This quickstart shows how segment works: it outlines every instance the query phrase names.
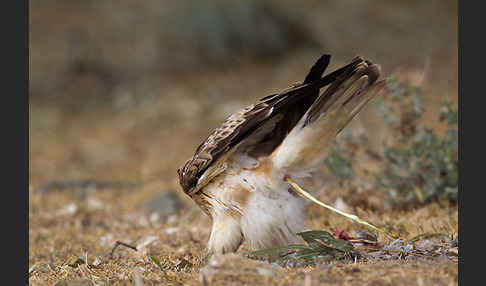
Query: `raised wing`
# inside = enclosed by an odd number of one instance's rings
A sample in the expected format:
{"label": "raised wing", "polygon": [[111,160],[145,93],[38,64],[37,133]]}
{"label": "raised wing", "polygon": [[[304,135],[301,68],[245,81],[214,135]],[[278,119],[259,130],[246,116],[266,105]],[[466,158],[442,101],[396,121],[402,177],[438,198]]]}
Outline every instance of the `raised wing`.
{"label": "raised wing", "polygon": [[330,55],[323,54],[309,71],[303,83],[283,91],[283,92],[262,98],[257,104],[249,106],[232,115],[227,119],[199,145],[193,157],[186,162],[182,169],[178,169],[180,183],[185,193],[191,195],[207,184],[213,178],[225,169],[225,160],[236,151],[243,151],[251,153],[255,156],[268,155],[277,147],[313,104],[319,95],[319,89],[335,81],[345,73],[351,71],[364,60],[358,56],[351,63],[321,78],[330,61]]}
{"label": "raised wing", "polygon": [[380,67],[368,61],[362,61],[355,67],[341,74],[315,101],[305,114],[280,145],[270,156],[273,164],[273,168],[285,174],[289,173],[305,175],[314,169],[323,162],[334,139],[341,131],[381,89],[385,84],[387,80],[378,80],[380,73]]}

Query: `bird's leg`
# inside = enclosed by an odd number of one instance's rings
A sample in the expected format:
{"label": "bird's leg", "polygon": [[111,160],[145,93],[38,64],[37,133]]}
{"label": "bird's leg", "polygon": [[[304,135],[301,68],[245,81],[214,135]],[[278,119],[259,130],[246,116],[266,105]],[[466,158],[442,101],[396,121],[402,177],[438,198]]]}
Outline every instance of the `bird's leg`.
{"label": "bird's leg", "polygon": [[240,217],[236,215],[227,214],[226,212],[221,214],[213,217],[213,223],[211,232],[208,244],[208,249],[209,253],[214,254],[223,254],[231,252],[235,252],[243,242],[243,237],[240,225]]}

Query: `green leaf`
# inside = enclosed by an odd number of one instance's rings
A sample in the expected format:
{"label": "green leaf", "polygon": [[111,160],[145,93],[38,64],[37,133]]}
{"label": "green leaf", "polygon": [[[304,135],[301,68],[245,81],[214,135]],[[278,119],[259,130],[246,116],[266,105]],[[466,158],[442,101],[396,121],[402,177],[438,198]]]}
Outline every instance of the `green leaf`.
{"label": "green leaf", "polygon": [[336,249],[340,251],[345,252],[351,251],[354,247],[351,243],[345,240],[336,239],[333,235],[326,231],[316,230],[307,231],[298,233],[296,235],[300,235],[309,245],[315,249],[319,249],[325,251],[329,248]]}
{"label": "green leaf", "polygon": [[281,255],[281,257],[275,262],[281,265],[290,261],[297,261],[305,264],[306,265],[315,265],[315,258],[327,255],[337,259],[343,258],[346,253],[353,249],[353,245],[347,241],[334,238],[328,231],[313,230],[308,231],[298,233],[306,242],[309,246],[298,244],[289,245],[277,248],[254,251],[249,253],[253,255]]}
{"label": "green leaf", "polygon": [[283,264],[286,262],[293,260],[301,261],[305,264],[307,265],[311,264],[311,265],[315,264],[314,259],[316,257],[319,255],[319,252],[309,248],[304,248],[306,249],[301,249],[296,252],[287,255],[283,257],[276,261],[279,264]]}
{"label": "green leaf", "polygon": [[277,248],[268,249],[260,250],[249,252],[249,254],[254,255],[269,255],[282,254],[286,253],[290,251],[293,251],[301,249],[309,249],[307,246],[299,244],[292,244],[290,245],[289,245]]}

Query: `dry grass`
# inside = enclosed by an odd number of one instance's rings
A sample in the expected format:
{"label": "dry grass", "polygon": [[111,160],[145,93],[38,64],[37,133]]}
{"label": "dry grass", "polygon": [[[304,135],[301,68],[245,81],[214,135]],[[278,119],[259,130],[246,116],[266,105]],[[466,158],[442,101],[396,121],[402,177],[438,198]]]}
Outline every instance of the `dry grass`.
{"label": "dry grass", "polygon": [[[313,267],[285,269],[247,258],[247,248],[245,244],[236,254],[223,258],[225,262],[206,261],[204,249],[209,233],[210,222],[193,206],[189,206],[170,218],[160,218],[143,214],[137,207],[136,196],[146,196],[151,192],[144,187],[121,193],[116,190],[94,193],[82,198],[71,193],[51,195],[46,195],[30,192],[29,267],[33,267],[29,280],[32,285],[53,285],[61,281],[68,281],[71,286],[76,281],[83,285],[131,285],[134,271],[139,272],[146,285],[156,285],[164,283],[171,285],[195,285],[200,283],[200,279],[206,279],[212,285],[225,285],[231,282],[237,285],[250,284],[260,284],[279,285],[287,283],[304,284],[305,279],[311,279],[312,283],[346,283],[343,285],[387,285],[391,283],[399,285],[448,285],[457,283],[457,260],[443,259],[421,259],[401,261],[381,261],[373,263],[326,263]],[[458,213],[457,206],[441,206],[436,203],[411,211],[381,213],[357,209],[357,213],[380,226],[392,228],[407,239],[423,233],[442,233],[457,237],[458,223],[457,219]],[[325,229],[338,228],[353,232],[362,228],[345,219],[316,206],[308,205],[308,227],[312,229]],[[137,246],[138,252],[119,246],[110,258],[110,252],[117,240]],[[159,260],[164,273],[153,260],[152,256]],[[388,241],[387,237],[379,236],[380,243]]]}
{"label": "dry grass", "polygon": [[[210,229],[210,221],[179,189],[175,171],[194,150],[195,146],[229,113],[263,96],[287,86],[305,74],[306,66],[302,61],[289,59],[277,67],[246,66],[237,71],[223,74],[204,74],[196,78],[166,85],[161,84],[152,91],[154,96],[141,99],[128,95],[109,106],[95,106],[87,111],[76,113],[69,112],[59,105],[46,105],[31,101],[30,125],[29,256],[29,284],[34,285],[259,285],[315,285],[319,284],[366,285],[456,285],[458,273],[457,259],[415,259],[409,260],[349,263],[335,262],[320,264],[315,267],[283,268],[264,262],[248,258],[246,244],[235,254],[208,261],[204,252]],[[458,207],[447,202],[435,203],[409,210],[388,210],[384,208],[381,194],[342,186],[324,175],[315,177],[315,183],[304,186],[323,202],[332,203],[343,198],[350,211],[373,224],[399,233],[402,237],[409,238],[425,233],[442,233],[458,238]],[[69,189],[44,193],[35,190],[44,183],[52,180],[86,179],[135,183],[132,188],[84,189]],[[337,228],[352,232],[364,229],[342,217],[309,203],[307,210],[308,218],[306,222],[308,228],[329,230]],[[173,192],[182,202],[183,206],[178,213],[165,217],[146,214],[143,207],[151,198],[161,192]],[[456,101],[456,91],[436,84],[424,87],[426,109],[423,120],[433,122],[436,118],[441,100],[437,99],[438,93]],[[378,163],[364,152],[358,152],[360,165],[355,167],[359,176],[366,176],[367,171],[375,169]],[[366,125],[374,115],[369,107],[350,128],[377,132],[375,128]],[[138,246],[138,252],[121,246],[116,249],[113,257],[108,256],[117,240]],[[420,70],[409,69],[397,75],[404,80],[412,80]],[[380,242],[388,242],[388,237],[379,236]],[[311,57],[294,57],[312,62]],[[445,69],[451,69],[451,62],[445,62]]]}

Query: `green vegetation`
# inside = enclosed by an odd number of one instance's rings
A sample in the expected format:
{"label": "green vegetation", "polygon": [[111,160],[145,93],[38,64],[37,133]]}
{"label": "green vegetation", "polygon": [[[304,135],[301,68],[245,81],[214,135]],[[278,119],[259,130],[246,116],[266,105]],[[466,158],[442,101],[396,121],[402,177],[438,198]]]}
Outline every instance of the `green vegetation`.
{"label": "green vegetation", "polygon": [[[388,192],[393,201],[408,203],[424,203],[440,199],[445,197],[453,201],[457,201],[458,185],[458,112],[453,107],[451,102],[444,101],[438,119],[446,125],[445,134],[441,134],[429,127],[419,127],[419,121],[423,112],[421,102],[420,89],[416,87],[405,89],[398,87],[395,80],[391,86],[392,94],[400,94],[404,96],[392,96],[390,104],[403,110],[401,119],[393,118],[391,122],[387,121],[392,125],[398,121],[399,125],[396,144],[392,146],[387,146],[384,151],[384,165],[381,172],[377,176],[378,185]],[[383,112],[385,118],[390,118],[390,114]],[[378,104],[386,105],[383,101]]]}
{"label": "green vegetation", "polygon": [[285,265],[291,262],[298,262],[304,265],[315,265],[316,259],[324,258],[337,259],[341,259],[355,247],[348,241],[335,238],[333,235],[326,231],[318,230],[312,230],[298,233],[296,234],[303,238],[308,245],[296,244],[277,248],[255,251],[250,253],[250,254],[262,256],[273,256],[278,255],[279,257],[275,262],[281,265]]}
{"label": "green vegetation", "polygon": [[[380,97],[377,101],[377,107],[386,123],[390,126],[392,141],[384,146],[383,153],[380,157],[382,161],[380,171],[376,173],[375,188],[385,192],[392,205],[399,205],[403,206],[427,203],[445,198],[457,202],[458,186],[458,112],[451,102],[443,101],[438,120],[441,124],[446,126],[443,134],[427,126],[422,127],[421,120],[423,112],[421,92],[420,88],[412,86],[406,88],[397,80],[392,78],[389,84],[386,98]],[[324,162],[328,168],[340,181],[357,179],[351,163],[352,154],[342,145],[335,144],[328,157]]]}

